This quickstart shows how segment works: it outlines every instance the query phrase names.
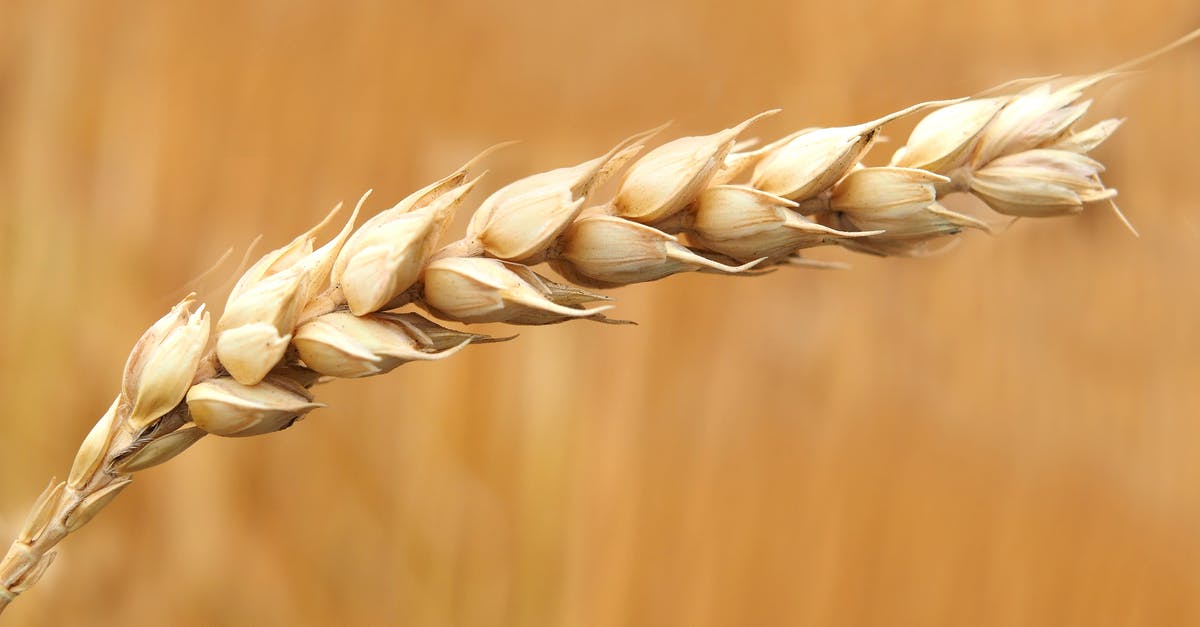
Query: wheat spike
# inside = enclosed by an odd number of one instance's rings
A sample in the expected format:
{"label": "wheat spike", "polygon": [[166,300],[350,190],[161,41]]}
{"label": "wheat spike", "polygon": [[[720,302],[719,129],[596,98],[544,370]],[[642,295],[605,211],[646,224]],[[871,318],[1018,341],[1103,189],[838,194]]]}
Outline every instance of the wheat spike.
{"label": "wheat spike", "polygon": [[[52,481],[37,501],[0,565],[0,611],[38,580],[54,558],[53,547],[96,515],[143,470],[171,459],[207,435],[248,437],[288,428],[318,406],[311,388],[330,379],[381,375],[409,361],[436,360],[494,338],[446,328],[406,308],[458,323],[556,324],[578,318],[603,320],[611,298],[592,291],[691,271],[753,275],[768,267],[818,265],[800,255],[803,249],[827,244],[879,255],[918,256],[971,228],[988,229],[986,221],[945,209],[940,201],[954,194],[972,194],[1001,215],[1027,217],[1073,214],[1117,194],[1099,181],[1103,166],[1088,155],[1119,127],[1120,119],[1074,129],[1089,108],[1086,89],[1116,74],[1110,72],[1079,78],[1054,78],[1014,83],[985,97],[923,103],[859,125],[799,131],[752,151],[738,138],[768,111],[709,135],[672,139],[638,156],[658,129],[624,139],[602,156],[509,183],[480,204],[465,238],[437,248],[447,222],[479,179],[470,178],[473,161],[354,228],[365,197],[336,236],[316,248],[316,227],[259,259],[239,280],[213,330],[206,307],[190,294],[144,333],[129,355],[119,395],[83,441],[65,482]],[[865,167],[862,162],[887,122],[923,112],[924,117],[887,167]],[[530,268],[544,262],[578,287],[555,282]],[[605,178],[625,172],[610,198],[594,197]]]}

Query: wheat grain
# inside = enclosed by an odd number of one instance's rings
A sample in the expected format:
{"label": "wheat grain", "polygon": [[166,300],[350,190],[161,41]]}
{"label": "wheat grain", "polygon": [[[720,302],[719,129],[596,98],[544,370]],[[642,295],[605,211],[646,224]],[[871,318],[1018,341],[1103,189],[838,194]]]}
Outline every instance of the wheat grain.
{"label": "wheat grain", "polygon": [[[566,279],[588,288],[619,286],[691,271],[749,274],[771,266],[817,264],[798,251],[825,244],[881,255],[917,255],[967,228],[989,230],[986,221],[944,208],[939,201],[955,193],[973,194],[1001,215],[1037,217],[1070,214],[1117,194],[1101,183],[1102,164],[1086,156],[1119,128],[1120,120],[1105,120],[1078,132],[1072,129],[1088,110],[1087,89],[1119,74],[1107,72],[1075,79],[1040,79],[976,98],[923,103],[856,126],[799,131],[756,150],[742,149],[742,134],[770,110],[712,135],[674,139],[634,159],[661,128],[631,136],[600,157],[515,181],[489,196],[474,214],[464,238],[436,250],[452,215],[478,181],[468,175],[482,156],[354,228],[365,195],[339,233],[319,249],[314,234],[335,215],[253,264],[234,286],[211,339],[207,309],[188,296],[145,332],[128,357],[119,395],[83,441],[65,481],[52,481],[36,502],[0,565],[0,611],[38,580],[54,559],[54,546],[87,523],[132,481],[132,474],[172,459],[206,435],[251,436],[286,429],[317,406],[310,389],[324,378],[355,378],[383,374],[408,361],[442,359],[490,337],[448,329],[417,314],[389,311],[409,305],[450,321],[549,324],[580,318],[603,320],[609,297],[548,279],[528,267],[546,261]],[[885,168],[861,164],[886,123],[917,113],[927,113]],[[611,200],[595,198],[598,187],[629,164]]]}

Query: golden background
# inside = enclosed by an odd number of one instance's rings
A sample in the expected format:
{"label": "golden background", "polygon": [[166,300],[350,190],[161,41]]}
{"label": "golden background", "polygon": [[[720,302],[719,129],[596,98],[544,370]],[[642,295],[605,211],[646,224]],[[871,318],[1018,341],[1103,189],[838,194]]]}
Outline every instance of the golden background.
{"label": "golden background", "polygon": [[[408,365],[386,377],[321,387],[325,408],[285,433],[246,440],[207,439],[182,457],[145,474],[85,530],[69,538],[50,573],[3,616],[6,625],[499,625],[532,626],[1187,625],[1200,623],[1200,159],[1200,45],[1193,45],[1103,95],[1091,119],[1129,115],[1129,122],[1097,153],[1142,238],[1132,238],[1102,206],[1079,218],[1021,222],[995,238],[971,233],[957,250],[925,260],[854,258],[852,272],[785,271],[752,280],[693,275],[617,291],[620,314],[641,326],[611,327],[585,322],[524,330],[517,341],[473,348],[443,363]],[[490,159],[484,193],[511,178],[595,157],[627,134],[674,119],[673,133],[709,133],[769,107],[786,110],[755,129],[769,139],[799,127],[860,122],[922,100],[962,96],[1015,77],[1101,69],[1159,46],[1200,24],[1195,0],[1071,4],[1036,0],[971,2],[561,2],[81,2],[4,0],[0,5],[0,521],[5,544],[48,477],[65,473],[78,443],[115,393],[128,347],[228,245],[242,250],[257,233],[275,247],[370,187],[376,212],[499,140],[525,140]],[[879,146],[868,162],[881,163],[896,144]]]}

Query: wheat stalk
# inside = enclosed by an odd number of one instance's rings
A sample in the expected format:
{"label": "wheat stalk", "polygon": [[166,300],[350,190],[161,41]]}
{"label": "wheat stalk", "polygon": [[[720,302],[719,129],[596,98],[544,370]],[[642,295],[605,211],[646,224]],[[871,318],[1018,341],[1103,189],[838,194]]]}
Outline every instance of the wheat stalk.
{"label": "wheat stalk", "polygon": [[[464,238],[437,248],[451,217],[478,180],[469,173],[488,152],[354,228],[365,195],[339,233],[323,246],[314,249],[316,232],[337,214],[251,265],[236,284],[213,331],[206,308],[189,295],[143,334],[127,359],[120,393],[84,440],[65,481],[52,480],[32,508],[0,566],[0,611],[41,577],[55,558],[54,546],[87,523],[132,481],[133,474],[176,456],[206,435],[249,436],[284,430],[317,406],[310,391],[318,382],[383,374],[408,361],[441,359],[490,337],[445,328],[402,307],[414,307],[443,320],[537,325],[583,318],[605,321],[609,298],[590,290],[648,281],[685,271],[754,275],[780,265],[823,266],[798,251],[821,245],[835,245],[875,255],[925,255],[968,228],[990,231],[989,222],[944,207],[939,201],[954,194],[972,194],[1002,216],[1041,217],[1077,214],[1088,204],[1112,200],[1116,193],[1101,182],[1102,164],[1087,156],[1121,125],[1115,118],[1077,129],[1090,104],[1084,92],[1155,56],[1150,55],[1112,70],[1082,77],[1018,81],[973,98],[923,103],[855,126],[802,130],[754,150],[741,137],[766,112],[710,135],[675,139],[641,154],[658,129],[634,135],[595,159],[517,180],[489,196],[474,213]],[[866,167],[861,163],[887,122],[918,114],[925,115],[886,167]],[[555,282],[530,268],[545,262],[575,286]],[[623,171],[612,197],[597,197],[603,183]],[[1198,37],[1198,30],[1154,55]]]}

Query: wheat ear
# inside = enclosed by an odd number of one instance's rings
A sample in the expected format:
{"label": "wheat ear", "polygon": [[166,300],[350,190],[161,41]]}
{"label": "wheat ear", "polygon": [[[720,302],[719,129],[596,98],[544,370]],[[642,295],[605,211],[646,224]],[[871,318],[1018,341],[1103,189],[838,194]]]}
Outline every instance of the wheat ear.
{"label": "wheat ear", "polygon": [[[145,332],[128,357],[119,394],[85,438],[65,481],[52,481],[37,500],[0,565],[0,611],[41,577],[54,559],[53,546],[88,522],[131,482],[133,474],[171,459],[206,435],[251,436],[285,429],[316,407],[310,389],[324,380],[380,375],[408,361],[441,359],[488,337],[445,328],[416,313],[393,311],[409,305],[441,319],[464,323],[549,324],[580,318],[604,321],[609,298],[590,290],[653,280],[684,271],[753,275],[779,265],[820,265],[798,251],[823,244],[880,255],[922,255],[968,228],[990,230],[986,221],[945,208],[938,201],[957,192],[975,196],[1001,215],[1020,217],[1068,216],[1117,194],[1100,181],[1103,165],[1087,156],[1121,125],[1115,118],[1077,129],[1091,102],[1082,98],[1088,89],[1121,73],[1114,71],[1083,77],[1028,81],[974,98],[924,103],[855,126],[803,130],[751,151],[741,137],[765,112],[715,134],[670,140],[638,157],[657,130],[631,136],[600,157],[512,182],[482,201],[463,238],[437,249],[451,216],[478,180],[469,177],[476,159],[354,228],[362,200],[340,232],[322,247],[314,248],[318,226],[258,260],[237,282],[213,331],[205,306],[188,296]],[[919,113],[925,116],[885,168],[860,164],[886,123]],[[558,283],[530,269],[543,261],[576,286]],[[595,198],[605,180],[624,172],[612,198]]]}

